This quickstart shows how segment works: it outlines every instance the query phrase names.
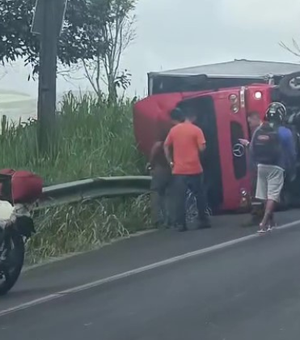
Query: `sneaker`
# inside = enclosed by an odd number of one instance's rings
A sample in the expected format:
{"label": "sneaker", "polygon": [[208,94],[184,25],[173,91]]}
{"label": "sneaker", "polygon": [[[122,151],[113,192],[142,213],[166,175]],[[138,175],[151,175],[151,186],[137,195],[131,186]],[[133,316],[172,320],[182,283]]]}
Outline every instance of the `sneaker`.
{"label": "sneaker", "polygon": [[260,228],[257,232],[257,233],[262,234],[266,233],[267,231],[267,229],[263,228],[261,230]]}
{"label": "sneaker", "polygon": [[267,232],[268,231],[270,231],[277,227],[277,224],[272,225],[268,226]]}

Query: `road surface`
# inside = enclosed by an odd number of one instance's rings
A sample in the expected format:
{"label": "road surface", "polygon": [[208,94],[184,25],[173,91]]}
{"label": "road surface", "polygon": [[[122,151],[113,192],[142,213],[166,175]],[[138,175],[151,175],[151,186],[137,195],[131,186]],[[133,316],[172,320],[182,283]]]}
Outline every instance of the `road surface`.
{"label": "road surface", "polygon": [[[300,252],[300,222],[291,228],[276,230],[265,236],[249,236],[253,230],[225,226],[206,231],[192,231],[186,234],[169,233],[155,233],[140,239],[133,239],[102,250],[25,273],[16,289],[9,295],[0,301],[0,329],[1,339],[14,340],[20,336],[23,340],[35,339],[40,340],[90,340],[94,339],[113,340],[123,339],[138,340],[193,340],[197,339],[210,340],[298,340],[300,336],[300,272],[299,268]],[[43,303],[30,305],[30,301],[73,287],[178,255],[201,248],[213,250],[133,275],[77,292],[59,295],[54,299]],[[2,315],[1,311],[21,305],[29,301],[28,308]],[[283,215],[283,222],[289,223],[292,218],[296,219],[300,214],[295,212]],[[241,241],[229,246],[228,240],[242,237]],[[224,246],[210,248],[220,243]],[[103,255],[102,264],[99,255]],[[162,241],[165,245],[162,251]],[[98,260],[98,266],[94,261]]]}

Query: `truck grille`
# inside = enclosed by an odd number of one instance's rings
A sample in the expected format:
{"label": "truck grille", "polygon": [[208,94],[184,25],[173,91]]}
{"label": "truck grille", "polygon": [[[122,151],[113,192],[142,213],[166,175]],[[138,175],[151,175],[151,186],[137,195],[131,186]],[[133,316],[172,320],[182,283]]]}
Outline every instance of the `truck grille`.
{"label": "truck grille", "polygon": [[231,133],[231,143],[232,147],[233,163],[235,177],[236,179],[240,179],[246,176],[247,172],[247,151],[245,147],[239,143],[239,139],[241,139],[245,138],[241,124],[237,122],[231,122],[231,127],[230,125]]}

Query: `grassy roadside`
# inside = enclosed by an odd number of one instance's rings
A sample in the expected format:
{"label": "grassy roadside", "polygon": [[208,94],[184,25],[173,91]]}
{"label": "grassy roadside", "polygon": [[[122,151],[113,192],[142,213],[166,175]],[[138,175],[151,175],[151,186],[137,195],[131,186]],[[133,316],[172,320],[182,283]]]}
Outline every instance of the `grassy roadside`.
{"label": "grassy roadside", "polygon": [[[140,174],[144,167],[144,160],[136,149],[132,124],[132,107],[130,102],[122,102],[110,107],[104,102],[87,95],[78,99],[69,93],[63,100],[57,121],[57,145],[47,158],[41,159],[37,153],[36,122],[31,120],[26,123],[10,124],[2,119],[2,125],[0,163],[1,168],[25,169],[36,172],[44,178],[46,185],[99,176],[128,175]],[[92,249],[108,241],[148,227],[149,223],[149,203],[147,197],[140,197],[136,199],[114,199],[88,202],[47,209],[41,212],[36,216],[37,234],[29,243],[28,252],[28,259],[30,263],[36,263],[48,257],[55,257],[64,254]]]}
{"label": "grassy roadside", "polygon": [[118,199],[100,200],[78,204],[66,205],[62,207],[45,209],[35,218],[38,232],[28,243],[28,251],[26,261],[31,264],[40,262],[49,257],[56,257],[71,253],[80,252],[93,249],[99,247],[103,244],[122,237],[126,237],[138,231],[145,230],[150,227],[149,214],[149,204],[147,196],[141,196],[134,199]]}

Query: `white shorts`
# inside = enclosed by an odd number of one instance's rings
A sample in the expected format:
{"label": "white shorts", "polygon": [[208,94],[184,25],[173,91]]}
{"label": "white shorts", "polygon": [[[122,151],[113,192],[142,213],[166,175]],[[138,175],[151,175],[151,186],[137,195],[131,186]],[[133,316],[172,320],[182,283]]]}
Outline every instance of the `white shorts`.
{"label": "white shorts", "polygon": [[265,165],[259,164],[258,167],[257,177],[256,194],[256,198],[262,200],[272,200],[278,202],[280,201],[280,196],[284,183],[284,170],[277,166],[269,165]]}

